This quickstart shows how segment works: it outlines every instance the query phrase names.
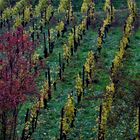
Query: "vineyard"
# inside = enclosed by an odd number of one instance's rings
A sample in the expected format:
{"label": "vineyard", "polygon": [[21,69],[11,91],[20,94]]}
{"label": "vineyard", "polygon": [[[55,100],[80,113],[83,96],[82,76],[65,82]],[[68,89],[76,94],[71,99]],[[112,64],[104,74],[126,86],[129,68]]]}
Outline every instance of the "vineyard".
{"label": "vineyard", "polygon": [[140,140],[140,0],[0,0],[0,140]]}

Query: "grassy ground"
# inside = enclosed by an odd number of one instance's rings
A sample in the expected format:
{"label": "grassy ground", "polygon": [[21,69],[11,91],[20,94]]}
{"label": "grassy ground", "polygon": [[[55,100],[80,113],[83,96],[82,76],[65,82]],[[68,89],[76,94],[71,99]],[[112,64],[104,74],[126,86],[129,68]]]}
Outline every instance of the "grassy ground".
{"label": "grassy ground", "polygon": [[[94,99],[94,95],[99,95],[103,93],[106,86],[109,82],[109,70],[113,58],[118,49],[119,41],[122,35],[121,31],[120,33],[121,28],[112,28],[108,36],[104,45],[104,48],[101,55],[100,61],[97,65],[97,73],[96,77],[99,82],[92,85],[85,93],[85,97],[82,102],[78,106],[78,111],[75,122],[75,127],[73,128],[68,136],[68,140],[77,140],[81,139],[84,140],[89,139],[93,139],[97,137],[98,131],[98,122],[99,106],[102,100],[100,99]],[[32,139],[36,140],[39,139],[56,139],[59,137],[60,117],[60,113],[61,109],[65,103],[67,98],[68,93],[73,89],[74,85],[74,80],[78,72],[81,71],[83,65],[88,51],[95,46],[93,46],[93,40],[96,41],[97,34],[90,30],[85,38],[78,52],[72,60],[64,74],[64,82],[59,82],[57,86],[57,91],[53,92],[53,99],[48,104],[48,109],[43,111],[42,112],[39,118],[39,123],[37,129],[33,135]],[[107,139],[110,140],[113,138],[117,140],[121,140],[131,138],[129,137],[134,137],[135,132],[134,131],[135,111],[133,113],[134,105],[132,109],[128,108],[133,100],[132,92],[133,88],[129,88],[129,83],[125,83],[121,79],[121,84],[120,86],[121,90],[125,88],[124,92],[129,94],[120,99],[119,93],[116,97],[116,101],[114,102],[113,109],[111,113],[109,122],[108,123],[108,127],[109,127],[107,135]],[[131,79],[133,75],[134,80],[138,74],[139,64],[139,47],[135,47],[139,45],[139,30],[131,40],[131,48],[129,49],[129,53],[132,53],[130,59],[129,56],[125,63],[124,61],[123,73],[127,73],[129,71]],[[84,43],[88,37],[89,43]],[[123,107],[123,114],[121,111]],[[133,68],[135,71],[132,72]]]}
{"label": "grassy ground", "polygon": [[[90,86],[85,92],[85,96],[81,103],[77,106],[78,110],[75,122],[74,124],[75,126],[71,131],[68,136],[68,140],[85,140],[96,139],[98,132],[98,122],[99,106],[102,102],[102,98],[95,98],[95,96],[101,95],[104,93],[106,85],[110,84],[109,83],[109,70],[113,59],[118,49],[119,42],[122,36],[122,27],[112,27],[105,41],[102,51],[101,56],[97,64],[96,74],[95,78],[97,82]],[[135,132],[134,133],[135,114],[135,105],[133,104],[135,96],[134,92],[136,88],[132,86],[136,84],[132,83],[127,79],[138,80],[140,65],[139,61],[140,55],[139,53],[140,49],[138,46],[140,46],[140,29],[137,29],[136,33],[132,36],[130,47],[128,50],[127,56],[125,60],[121,71],[123,76],[120,81],[119,90],[114,102],[113,107],[108,124],[107,135],[107,140],[112,140],[112,138],[116,140],[120,140],[129,139],[131,136],[133,139]],[[69,64],[66,68],[64,74],[63,81],[58,81],[57,90],[52,92],[53,93],[51,101],[48,103],[48,107],[46,110],[42,110],[38,120],[38,125],[32,137],[32,140],[54,140],[59,138],[60,118],[60,113],[62,108],[66,102],[68,93],[75,89],[74,88],[76,75],[81,71],[82,71],[82,67],[85,62],[87,55],[88,51],[92,50],[96,51],[97,34],[96,30],[90,29],[86,34],[86,35],[81,43],[81,45]],[[62,38],[55,43],[56,47],[52,55],[48,58],[47,62],[53,70],[57,69],[56,65],[58,65],[59,61],[58,56],[58,52],[62,53],[62,42],[66,41],[68,32],[66,33],[64,38]],[[23,120],[26,109],[32,105],[30,99],[26,106],[22,107],[20,114],[19,126],[18,129],[21,130],[24,120]],[[51,74],[55,76],[56,74],[52,72]],[[123,17],[122,21],[127,17]],[[73,95],[76,95],[75,91]]]}
{"label": "grassy ground", "polygon": [[99,82],[98,83],[94,83],[89,90],[87,90],[85,99],[83,99],[83,100],[78,107],[78,112],[75,123],[75,127],[69,135],[69,138],[67,138],[71,140],[73,139],[77,140],[82,139],[82,140],[91,139],[97,138],[98,132],[98,122],[99,108],[102,101],[102,98],[96,98],[94,97],[103,94],[105,90],[105,88],[109,83],[109,69],[111,65],[111,63],[114,57],[115,53],[118,48],[119,41],[121,37],[122,33],[120,32],[121,28],[112,28],[111,31],[106,39],[105,43],[103,47],[104,47],[102,51],[101,57],[99,58],[99,62],[97,63],[96,78]]}
{"label": "grassy ground", "polygon": [[[123,75],[120,79],[119,87],[118,92],[115,97],[114,104],[113,102],[113,107],[112,111],[110,115],[110,119],[108,123],[108,128],[109,126],[107,139],[109,139],[110,140],[112,137],[119,140],[127,139],[136,137],[136,130],[135,132],[136,124],[136,102],[137,104],[140,98],[138,88],[140,86],[139,79],[140,71],[139,73],[140,65],[140,53],[139,55],[140,48],[137,46],[140,46],[140,29],[138,30],[137,30],[133,37],[131,39],[130,47],[126,55],[126,59],[124,60],[124,64],[121,70]],[[115,119],[115,121],[111,123],[111,121],[114,117]]]}
{"label": "grassy ground", "polygon": [[[99,83],[95,84],[88,89],[85,94],[85,98],[80,104],[79,103],[77,116],[75,122],[75,126],[73,130],[69,133],[68,139],[74,139],[76,140],[81,139],[85,140],[88,139],[92,139],[96,137],[97,136],[98,128],[97,121],[99,110],[99,106],[101,102],[101,99],[96,100],[90,100],[90,98],[92,99],[92,96],[102,94],[105,88],[105,87],[109,82],[109,71],[108,71],[111,65],[112,60],[114,57],[115,53],[118,49],[119,41],[121,37],[122,33],[120,32],[121,28],[112,28],[112,30],[109,34],[104,45],[104,47],[100,61],[100,63],[98,63],[97,76],[96,76],[99,82]],[[53,98],[51,101],[48,105],[48,110],[44,111],[40,117],[39,119],[39,123],[38,128],[34,134],[33,139],[41,138],[44,139],[54,139],[58,138],[59,134],[60,118],[60,112],[66,100],[67,96],[68,93],[73,89],[75,77],[79,70],[80,71],[82,67],[81,67],[84,61],[80,61],[86,59],[82,57],[81,58],[76,55],[76,58],[73,58],[72,63],[69,64],[70,68],[66,69],[64,80],[65,80],[64,83],[58,83],[61,85],[58,85],[59,89],[56,93],[55,91],[54,94]],[[115,130],[119,135],[118,128],[120,127],[121,123],[117,126],[119,127],[113,131],[109,128],[109,133],[108,139],[114,138],[116,137],[116,138],[121,140],[124,135],[122,133],[122,137],[118,135],[113,135]],[[86,56],[86,53],[91,49],[88,49],[88,46],[92,46],[91,42],[89,42],[89,45],[85,44],[85,47],[78,52],[81,56]],[[96,35],[94,34],[93,34],[95,38],[96,41]],[[91,37],[91,34],[88,35]],[[129,135],[130,138],[130,132],[128,135]]]}
{"label": "grassy ground", "polygon": [[[39,119],[41,121],[38,126],[41,129],[37,129],[33,136],[33,138],[35,138],[40,134],[39,138],[50,139],[53,137],[55,137],[55,138],[59,136],[60,118],[60,114],[61,110],[65,103],[68,95],[74,88],[76,75],[82,70],[82,66],[84,63],[87,56],[88,51],[92,48],[93,41],[96,41],[92,39],[93,35],[95,38],[95,40],[97,35],[95,32],[91,31],[87,33],[86,38],[85,36],[83,42],[81,42],[81,45],[78,50],[77,54],[75,54],[68,66],[65,70],[63,79],[64,79],[63,81],[59,81],[57,85],[57,91],[54,91],[52,100],[48,103],[48,109],[43,112]],[[51,62],[51,66],[53,66],[53,62],[55,65],[58,61],[58,56],[55,60],[51,58],[49,59],[53,60]],[[86,42],[89,40],[90,40],[88,43]],[[56,51],[58,51],[57,48]],[[43,122],[46,121],[46,123]],[[54,56],[56,57],[55,54]],[[59,47],[58,49],[60,49]]]}

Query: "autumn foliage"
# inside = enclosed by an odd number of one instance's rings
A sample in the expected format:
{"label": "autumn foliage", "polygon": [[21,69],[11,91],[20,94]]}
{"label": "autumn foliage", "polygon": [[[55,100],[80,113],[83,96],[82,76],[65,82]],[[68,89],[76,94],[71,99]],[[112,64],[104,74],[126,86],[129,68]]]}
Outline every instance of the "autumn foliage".
{"label": "autumn foliage", "polygon": [[18,106],[19,104],[24,102],[26,98],[26,95],[32,94],[36,92],[37,91],[35,81],[35,77],[39,74],[32,68],[36,66],[32,63],[31,59],[35,49],[35,46],[32,41],[29,40],[29,38],[28,34],[25,34],[23,29],[21,28],[20,28],[13,32],[7,33],[6,33],[0,37],[0,110],[4,110],[14,108]]}

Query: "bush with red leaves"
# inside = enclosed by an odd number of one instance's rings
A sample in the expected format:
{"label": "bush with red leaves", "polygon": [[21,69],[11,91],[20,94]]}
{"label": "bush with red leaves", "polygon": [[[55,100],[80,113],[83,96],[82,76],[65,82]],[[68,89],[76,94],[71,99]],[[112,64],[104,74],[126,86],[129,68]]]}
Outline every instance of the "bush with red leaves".
{"label": "bush with red leaves", "polygon": [[35,50],[35,46],[32,41],[29,40],[29,38],[28,34],[25,34],[22,28],[20,28],[14,32],[6,33],[0,37],[0,110],[2,110],[11,109],[16,107],[20,104],[24,102],[26,99],[26,94],[32,94],[37,92],[37,88],[36,85],[35,80],[38,74],[38,73],[33,70],[34,65],[32,65],[31,57]]}

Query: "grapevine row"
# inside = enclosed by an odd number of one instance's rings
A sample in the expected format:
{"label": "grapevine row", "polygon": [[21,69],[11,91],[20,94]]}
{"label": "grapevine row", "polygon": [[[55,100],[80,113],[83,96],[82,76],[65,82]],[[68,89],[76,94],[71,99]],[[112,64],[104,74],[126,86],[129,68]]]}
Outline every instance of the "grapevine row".
{"label": "grapevine row", "polygon": [[100,115],[99,132],[98,139],[101,140],[105,139],[106,129],[106,125],[109,115],[110,110],[111,112],[111,107],[113,102],[113,98],[116,90],[117,83],[116,79],[117,75],[117,73],[122,65],[123,57],[124,59],[125,52],[127,48],[129,43],[129,39],[131,35],[133,27],[134,22],[136,17],[136,6],[134,1],[128,0],[128,5],[130,13],[130,14],[127,19],[124,28],[124,33],[122,38],[120,42],[119,50],[114,59],[112,64],[111,71],[111,83],[106,87],[105,98],[100,109]]}

